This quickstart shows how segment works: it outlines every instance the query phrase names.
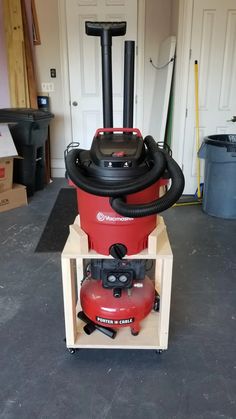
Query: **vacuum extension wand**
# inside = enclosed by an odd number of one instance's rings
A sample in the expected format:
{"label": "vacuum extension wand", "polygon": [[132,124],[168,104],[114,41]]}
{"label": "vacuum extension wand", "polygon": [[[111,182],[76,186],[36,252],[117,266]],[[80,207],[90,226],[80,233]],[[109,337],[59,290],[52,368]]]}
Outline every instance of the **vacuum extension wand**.
{"label": "vacuum extension wand", "polygon": [[124,71],[124,93],[123,116],[123,127],[128,128],[133,128],[133,117],[134,95],[134,61],[135,41],[125,41],[125,48]]}
{"label": "vacuum extension wand", "polygon": [[100,37],[101,46],[102,68],[102,81],[103,103],[103,122],[104,128],[109,128],[113,127],[113,112],[112,89],[112,49],[111,51],[112,43],[112,37],[117,36],[124,35],[126,31],[126,22],[93,22],[87,21],[85,27],[87,35]]}

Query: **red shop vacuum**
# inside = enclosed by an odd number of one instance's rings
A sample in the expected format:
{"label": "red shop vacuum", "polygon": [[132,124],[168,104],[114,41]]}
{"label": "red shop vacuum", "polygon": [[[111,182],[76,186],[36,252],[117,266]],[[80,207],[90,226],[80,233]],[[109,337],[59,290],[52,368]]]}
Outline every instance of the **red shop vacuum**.
{"label": "red shop vacuum", "polygon": [[[67,175],[76,188],[77,192],[81,226],[88,236],[90,249],[102,255],[111,255],[114,259],[92,259],[86,270],[86,274],[82,283],[80,296],[83,311],[77,315],[87,323],[84,329],[88,334],[97,329],[111,337],[115,337],[117,329],[129,326],[133,335],[137,335],[140,330],[140,323],[153,309],[158,309],[158,297],[153,282],[147,275],[147,264],[145,260],[124,259],[126,255],[135,255],[147,247],[148,236],[156,226],[157,220],[156,215],[170,207],[180,198],[184,188],[184,179],[181,169],[165,149],[159,147],[150,135],[143,139],[139,130],[133,127],[134,67],[134,41],[125,41],[124,84],[123,128],[113,128],[112,79],[112,58],[111,49],[113,36],[120,36],[126,34],[126,22],[85,22],[86,34],[100,37],[102,58],[103,122],[104,126],[96,131],[90,150],[75,148],[73,142],[66,151],[65,156]],[[164,176],[171,179],[171,185],[165,196],[159,197],[159,188]]]}

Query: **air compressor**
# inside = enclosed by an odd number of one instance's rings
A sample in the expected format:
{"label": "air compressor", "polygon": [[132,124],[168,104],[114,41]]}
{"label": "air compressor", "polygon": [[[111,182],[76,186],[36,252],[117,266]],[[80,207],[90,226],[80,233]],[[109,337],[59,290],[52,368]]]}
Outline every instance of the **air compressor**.
{"label": "air compressor", "polygon": [[[132,334],[136,335],[140,332],[142,320],[154,309],[158,310],[158,297],[153,281],[148,277],[146,261],[131,258],[147,247],[148,235],[156,228],[157,219],[156,215],[170,207],[178,200],[184,190],[184,179],[183,174],[177,163],[165,149],[159,147],[157,142],[149,135],[143,138],[139,129],[133,127],[134,83],[134,41],[125,41],[123,119],[123,127],[113,128],[112,76],[112,37],[126,35],[126,22],[96,22],[86,21],[85,26],[86,35],[100,37],[102,64],[103,128],[99,128],[95,133],[90,150],[69,146],[65,154],[67,175],[76,188],[79,208],[81,227],[88,236],[90,249],[107,258],[92,259],[81,284],[80,299],[83,311],[77,315],[88,324],[84,328],[88,334],[96,328],[109,336],[114,338],[118,329],[129,326]],[[163,197],[159,197],[159,186],[164,176],[170,178],[171,186]]]}

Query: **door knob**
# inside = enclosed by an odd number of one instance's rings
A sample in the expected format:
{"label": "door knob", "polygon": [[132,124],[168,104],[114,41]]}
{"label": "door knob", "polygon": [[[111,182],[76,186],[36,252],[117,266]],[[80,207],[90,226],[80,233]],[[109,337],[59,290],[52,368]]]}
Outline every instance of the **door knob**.
{"label": "door knob", "polygon": [[226,121],[228,122],[236,122],[236,116],[234,116],[229,120]]}
{"label": "door knob", "polygon": [[78,106],[78,102],[77,101],[73,101],[72,104],[74,107]]}

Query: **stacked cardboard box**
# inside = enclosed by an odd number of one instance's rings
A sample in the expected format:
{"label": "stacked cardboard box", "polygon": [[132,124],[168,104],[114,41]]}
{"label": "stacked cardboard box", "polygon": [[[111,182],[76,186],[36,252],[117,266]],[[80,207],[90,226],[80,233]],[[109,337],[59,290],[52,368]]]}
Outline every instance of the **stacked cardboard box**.
{"label": "stacked cardboard box", "polygon": [[2,212],[28,204],[27,203],[27,199],[26,190],[25,186],[17,184],[13,184],[13,159],[19,157],[13,141],[11,134],[9,130],[8,125],[4,124],[0,124],[0,212]]}

